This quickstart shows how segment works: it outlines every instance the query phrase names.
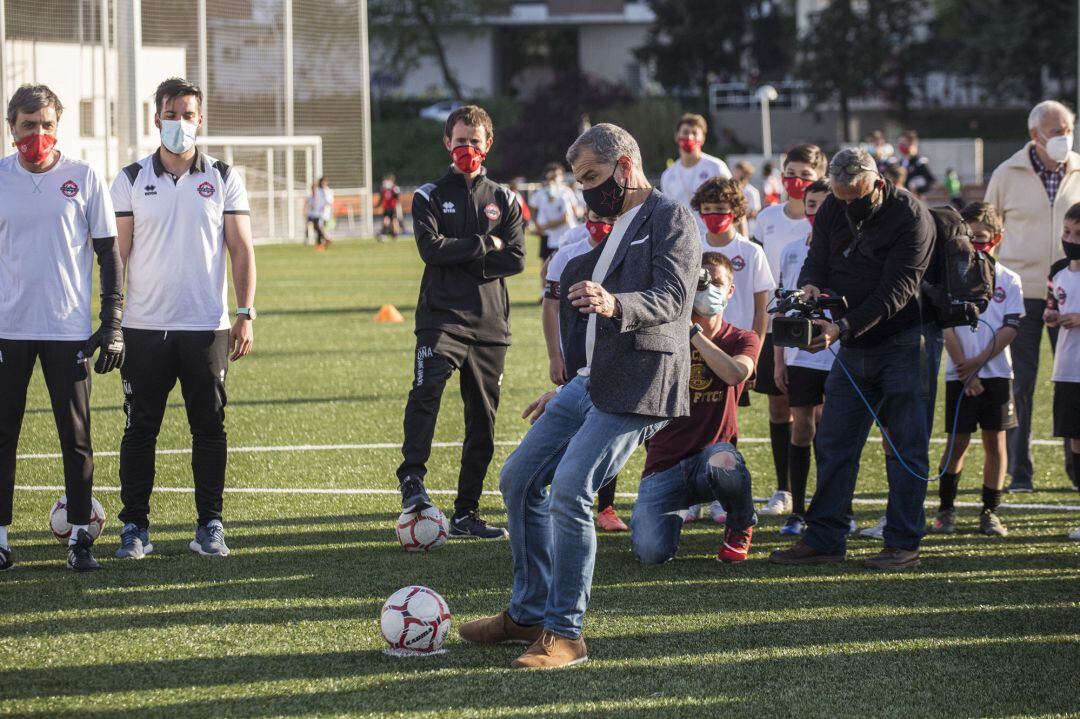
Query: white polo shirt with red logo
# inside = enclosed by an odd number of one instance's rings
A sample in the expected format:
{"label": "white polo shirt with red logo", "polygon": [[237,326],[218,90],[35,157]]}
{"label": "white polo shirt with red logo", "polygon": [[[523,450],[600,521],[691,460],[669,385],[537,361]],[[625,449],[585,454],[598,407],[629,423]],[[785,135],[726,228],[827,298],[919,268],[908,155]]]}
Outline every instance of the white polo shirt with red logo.
{"label": "white polo shirt with red logo", "polygon": [[164,330],[216,330],[229,328],[224,231],[225,214],[249,214],[250,208],[244,184],[234,168],[205,154],[197,153],[190,172],[175,178],[164,168],[156,152],[125,168],[113,182],[111,192],[117,217],[134,217],[133,242],[127,265],[127,291],[123,327],[135,329]]}
{"label": "white polo shirt with red logo", "polygon": [[112,204],[103,182],[87,163],[61,155],[52,168],[42,173],[31,173],[19,163],[17,153],[0,159],[0,339],[85,341],[91,334],[91,295],[94,252],[92,240],[113,237],[117,234]]}

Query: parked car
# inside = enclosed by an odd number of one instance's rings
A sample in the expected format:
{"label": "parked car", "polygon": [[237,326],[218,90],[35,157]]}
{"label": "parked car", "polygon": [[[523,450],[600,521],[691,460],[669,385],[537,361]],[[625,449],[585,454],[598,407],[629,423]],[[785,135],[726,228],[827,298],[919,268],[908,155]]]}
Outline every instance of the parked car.
{"label": "parked car", "polygon": [[458,108],[463,106],[463,103],[453,100],[445,100],[423,108],[419,112],[419,117],[440,122],[445,122],[448,118],[451,112]]}

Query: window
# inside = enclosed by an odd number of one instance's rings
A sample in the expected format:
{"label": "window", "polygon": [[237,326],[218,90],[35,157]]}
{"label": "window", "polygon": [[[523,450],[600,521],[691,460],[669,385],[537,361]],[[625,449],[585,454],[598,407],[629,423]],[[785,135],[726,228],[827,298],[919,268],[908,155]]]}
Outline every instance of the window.
{"label": "window", "polygon": [[94,100],[82,100],[79,104],[79,124],[81,137],[96,137],[94,117]]}

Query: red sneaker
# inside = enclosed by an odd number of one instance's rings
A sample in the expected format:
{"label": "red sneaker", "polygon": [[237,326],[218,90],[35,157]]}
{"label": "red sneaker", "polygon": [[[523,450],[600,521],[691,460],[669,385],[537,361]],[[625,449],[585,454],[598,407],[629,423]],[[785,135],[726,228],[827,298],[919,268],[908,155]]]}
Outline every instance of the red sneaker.
{"label": "red sneaker", "polygon": [[597,526],[601,531],[612,532],[619,532],[628,531],[628,527],[622,519],[617,514],[613,506],[609,505],[597,514],[596,521]]}
{"label": "red sneaker", "polygon": [[746,560],[751,542],[752,532],[752,528],[748,528],[743,532],[737,532],[731,529],[725,529],[724,542],[722,546],[718,551],[716,559],[726,563],[738,563]]}

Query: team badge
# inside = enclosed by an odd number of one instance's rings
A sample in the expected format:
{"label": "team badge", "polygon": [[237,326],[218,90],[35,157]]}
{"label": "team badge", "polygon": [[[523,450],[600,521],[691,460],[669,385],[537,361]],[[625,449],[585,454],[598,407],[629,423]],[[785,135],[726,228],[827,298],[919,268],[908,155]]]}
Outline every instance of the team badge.
{"label": "team badge", "polygon": [[735,271],[742,271],[745,267],[745,260],[739,255],[734,256],[730,259],[732,266]]}
{"label": "team badge", "polygon": [[501,211],[495,203],[490,203],[485,206],[483,211],[485,216],[491,221],[497,221],[501,216]]}
{"label": "team badge", "polygon": [[74,181],[68,180],[61,185],[60,190],[65,197],[72,198],[76,196],[79,191],[79,187]]}
{"label": "team badge", "polygon": [[205,198],[209,198],[214,195],[215,191],[215,187],[209,182],[202,182],[197,188],[198,193]]}
{"label": "team badge", "polygon": [[1058,287],[1056,291],[1056,299],[1060,306],[1064,306],[1067,298],[1067,293],[1063,287]]}
{"label": "team badge", "polygon": [[689,384],[691,390],[696,391],[703,391],[709,388],[712,383],[712,377],[705,372],[704,363],[695,361],[691,365],[691,370]]}
{"label": "team badge", "polygon": [[1004,302],[1006,295],[1005,290],[1001,287],[996,287],[993,296],[994,301],[1000,303]]}

